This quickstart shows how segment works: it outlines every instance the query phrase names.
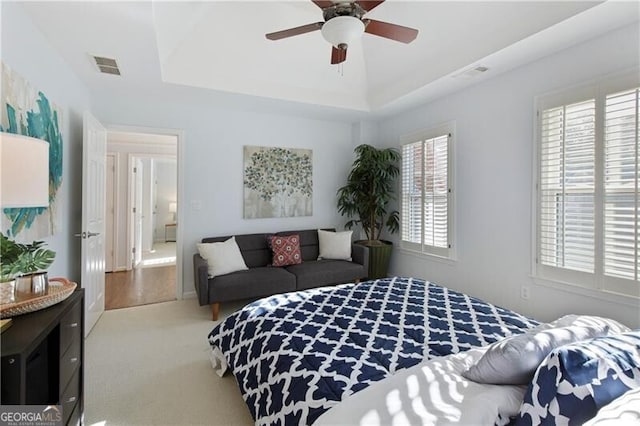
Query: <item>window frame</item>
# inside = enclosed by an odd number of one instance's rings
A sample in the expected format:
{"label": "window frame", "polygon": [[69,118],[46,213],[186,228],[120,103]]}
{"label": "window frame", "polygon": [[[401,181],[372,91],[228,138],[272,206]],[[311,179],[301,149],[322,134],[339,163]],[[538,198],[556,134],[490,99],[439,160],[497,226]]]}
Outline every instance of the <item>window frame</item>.
{"label": "window frame", "polygon": [[[403,229],[405,225],[402,219],[404,213],[403,209],[405,196],[402,186],[404,172],[401,160],[400,175],[398,192],[400,196],[400,222],[399,245],[401,250],[411,254],[432,257],[438,260],[453,261],[457,260],[456,256],[455,217],[455,147],[456,125],[455,121],[451,121],[409,134],[400,137],[400,147],[401,155],[404,146],[436,138],[448,134],[447,149],[447,179],[448,183],[447,202],[447,235],[448,247],[446,248],[424,244],[424,215],[422,215],[421,226],[422,241],[420,244],[403,240]],[[424,192],[421,198],[424,205]]]}
{"label": "window frame", "polygon": [[[605,210],[604,157],[605,145],[604,136],[605,102],[608,95],[640,87],[640,73],[636,69],[606,77],[573,87],[534,97],[534,128],[532,174],[533,172],[532,187],[531,274],[536,283],[555,288],[559,288],[602,299],[609,299],[623,303],[636,303],[640,296],[640,285],[630,289],[628,283],[639,282],[604,275],[604,235],[605,223],[604,214]],[[583,101],[595,98],[595,152],[594,229],[594,272],[592,273],[545,265],[541,261],[541,191],[541,156],[542,144],[541,133],[542,111]]]}

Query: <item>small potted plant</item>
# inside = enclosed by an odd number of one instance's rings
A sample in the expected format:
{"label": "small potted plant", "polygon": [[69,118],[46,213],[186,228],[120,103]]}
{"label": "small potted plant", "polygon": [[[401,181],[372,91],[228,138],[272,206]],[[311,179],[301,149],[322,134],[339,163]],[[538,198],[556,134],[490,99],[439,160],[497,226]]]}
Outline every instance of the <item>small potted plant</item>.
{"label": "small potted plant", "polygon": [[13,241],[7,238],[4,234],[0,233],[0,303],[9,303],[15,301],[15,276],[17,272],[15,270],[15,264],[21,252],[17,244]]}
{"label": "small potted plant", "polygon": [[48,284],[48,279],[46,269],[53,263],[55,256],[55,252],[44,248],[44,241],[35,241],[30,244],[25,244],[17,243],[0,232],[0,281],[9,282],[15,280],[14,286],[16,293],[27,293],[42,294],[46,292]]}
{"label": "small potted plant", "polygon": [[14,271],[15,263],[19,257],[21,252],[20,247],[13,241],[7,238],[4,234],[0,233],[0,282],[9,282],[15,279],[16,272]]}
{"label": "small potted plant", "polygon": [[382,230],[386,228],[391,234],[399,231],[399,211],[388,211],[388,205],[394,198],[394,192],[395,180],[399,173],[399,166],[400,154],[395,148],[378,149],[370,145],[363,144],[355,148],[356,158],[347,179],[347,184],[338,190],[338,209],[341,214],[353,218],[344,225],[349,229],[356,225],[361,225],[366,236],[367,240],[355,242],[369,247],[369,273],[368,278],[372,279],[386,277],[392,249],[392,243],[380,239]]}

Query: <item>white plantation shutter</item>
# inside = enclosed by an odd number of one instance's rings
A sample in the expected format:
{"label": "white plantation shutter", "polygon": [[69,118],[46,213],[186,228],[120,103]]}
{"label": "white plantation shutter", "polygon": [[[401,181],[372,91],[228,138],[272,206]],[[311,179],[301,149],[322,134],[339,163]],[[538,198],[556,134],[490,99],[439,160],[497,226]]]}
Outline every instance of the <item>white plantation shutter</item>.
{"label": "white plantation shutter", "polygon": [[[539,99],[538,158],[537,265],[536,272],[539,277],[595,289],[640,297],[639,279],[640,275],[640,150],[639,146],[640,118],[640,91],[636,75],[630,83],[625,78],[604,82],[599,86],[592,86]],[[633,84],[635,88],[621,90],[627,84]],[[563,95],[570,102],[562,102]]]}
{"label": "white plantation shutter", "polygon": [[546,265],[588,272],[594,272],[595,148],[595,100],[588,101],[560,107],[543,111],[541,119],[541,166],[540,171],[541,211],[540,250],[541,262]]}
{"label": "white plantation shutter", "polygon": [[420,141],[408,143],[402,146],[402,181],[401,238],[403,247],[414,250],[446,257],[450,256],[451,216],[450,205],[451,189],[450,180],[450,132],[439,129],[433,137],[434,130],[425,134],[430,136],[423,137]]}
{"label": "white plantation shutter", "polygon": [[605,144],[604,165],[604,273],[608,276],[633,280],[638,280],[639,269],[638,254],[639,249],[638,226],[639,219],[638,210],[639,206],[638,191],[639,182],[638,121],[639,98],[638,89],[607,95],[605,102],[604,135]]}
{"label": "white plantation shutter", "polygon": [[425,185],[424,204],[425,208],[424,219],[424,244],[441,248],[448,248],[448,134],[424,141]]}
{"label": "white plantation shutter", "polygon": [[402,146],[402,191],[401,236],[402,240],[411,243],[421,245],[422,222],[423,172],[423,167],[422,142],[417,142]]}

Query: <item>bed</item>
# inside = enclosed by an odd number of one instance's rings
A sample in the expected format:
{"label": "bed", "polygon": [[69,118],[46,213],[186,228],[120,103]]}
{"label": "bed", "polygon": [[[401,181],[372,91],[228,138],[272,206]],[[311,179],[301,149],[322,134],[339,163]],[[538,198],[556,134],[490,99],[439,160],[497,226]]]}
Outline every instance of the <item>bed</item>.
{"label": "bed", "polygon": [[[415,278],[396,277],[284,294],[259,300],[231,315],[213,329],[209,336],[212,363],[220,376],[229,370],[234,376],[256,424],[294,425],[311,425],[332,407],[373,385],[411,367],[419,368],[422,363],[479,348],[509,336],[522,333],[539,324],[535,320],[441,286]],[[516,397],[521,399],[523,390],[516,390]],[[472,362],[462,357],[458,364]],[[473,352],[476,358],[481,352]]]}

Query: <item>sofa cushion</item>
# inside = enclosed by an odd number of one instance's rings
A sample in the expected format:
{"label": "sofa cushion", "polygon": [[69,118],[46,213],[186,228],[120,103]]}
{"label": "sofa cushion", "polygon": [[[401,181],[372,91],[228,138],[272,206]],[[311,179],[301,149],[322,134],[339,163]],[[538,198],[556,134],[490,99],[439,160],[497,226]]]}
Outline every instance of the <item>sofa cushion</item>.
{"label": "sofa cushion", "polygon": [[298,234],[287,236],[272,236],[270,239],[273,258],[273,266],[279,267],[303,263],[302,260],[300,250],[300,242]]}
{"label": "sofa cushion", "polygon": [[315,261],[306,261],[298,265],[287,266],[286,270],[292,273],[297,278],[297,290],[307,289],[322,286],[353,282],[356,280],[366,276],[367,272],[362,265],[346,261],[336,260],[317,260]]}
{"label": "sofa cushion", "polygon": [[197,245],[199,253],[208,263],[208,273],[209,277],[213,277],[247,269],[245,262],[234,237],[232,237],[223,242],[205,243],[201,243]]}
{"label": "sofa cushion", "polygon": [[330,259],[351,261],[351,245],[352,231],[333,232],[322,230],[318,230],[319,246],[319,255],[318,259]]}
{"label": "sofa cushion", "polygon": [[[300,243],[302,258],[303,262],[317,260],[319,255],[319,248],[318,229],[312,229],[310,230],[288,231],[279,232],[274,235],[284,236],[298,234],[300,238]],[[327,228],[328,231],[333,231],[334,229]]]}
{"label": "sofa cushion", "polygon": [[[236,235],[235,238],[242,255],[247,266],[250,268],[265,266],[269,265],[271,262],[271,251],[268,245],[268,239],[269,234],[252,234]],[[225,241],[231,237],[225,237],[204,238],[201,242],[206,243]]]}
{"label": "sofa cushion", "polygon": [[218,276],[209,280],[209,299],[210,303],[221,302],[244,299],[252,297],[260,297],[280,293],[290,292],[296,290],[296,277],[282,268],[266,267],[255,267],[247,270],[235,272],[227,275]]}

